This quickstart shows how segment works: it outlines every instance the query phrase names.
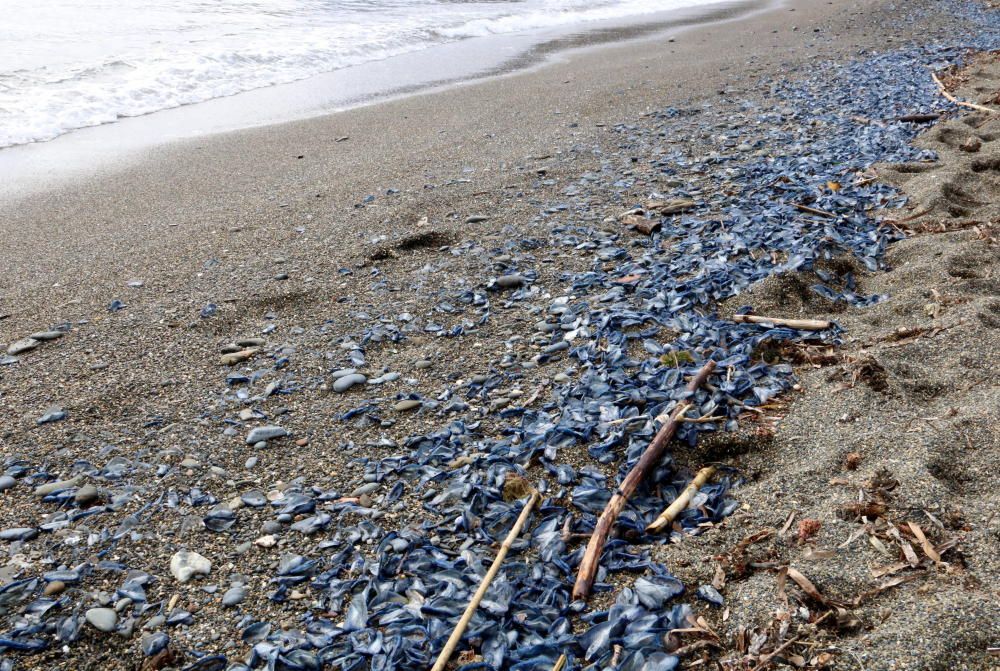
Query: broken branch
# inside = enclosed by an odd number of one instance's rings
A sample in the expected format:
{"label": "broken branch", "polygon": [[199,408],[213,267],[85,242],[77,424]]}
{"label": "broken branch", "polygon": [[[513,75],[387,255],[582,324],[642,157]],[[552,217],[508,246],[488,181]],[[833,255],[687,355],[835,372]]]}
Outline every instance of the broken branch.
{"label": "broken branch", "polygon": [[978,104],[965,101],[958,99],[947,91],[944,85],[934,72],[930,75],[938,87],[941,94],[949,101],[956,105],[990,113],[996,113],[998,111]]}
{"label": "broken branch", "polygon": [[[581,563],[573,592],[573,599],[587,598],[594,580],[603,548],[614,524],[629,498],[641,482],[660,460],[667,445],[680,424],[680,417],[690,406],[680,405],[671,415],[669,420],[661,427],[635,465],[627,475],[604,509],[596,525]],[[690,381],[686,388],[688,392],[694,393],[705,381],[715,368],[714,361],[708,361]]]}
{"label": "broken branch", "polygon": [[677,515],[687,507],[693,497],[698,491],[716,472],[714,465],[700,469],[692,481],[664,511],[647,527],[646,532],[656,533],[670,526]]}
{"label": "broken branch", "polygon": [[733,320],[738,323],[771,324],[778,326],[785,326],[801,330],[823,330],[831,327],[833,322],[826,320],[816,320],[808,319],[804,320],[767,317],[747,314],[734,315]]}
{"label": "broken branch", "polygon": [[529,515],[540,497],[538,490],[533,490],[529,499],[523,508],[518,518],[500,547],[495,559],[438,657],[431,671],[443,671],[475,612],[491,584],[511,546],[520,533]]}

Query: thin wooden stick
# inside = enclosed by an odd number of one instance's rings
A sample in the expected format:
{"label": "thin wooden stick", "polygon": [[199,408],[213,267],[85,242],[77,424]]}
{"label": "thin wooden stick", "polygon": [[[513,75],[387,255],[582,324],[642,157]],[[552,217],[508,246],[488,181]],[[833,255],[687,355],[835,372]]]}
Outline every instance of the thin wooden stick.
{"label": "thin wooden stick", "polygon": [[954,104],[965,107],[989,113],[997,113],[997,110],[992,109],[975,103],[965,101],[958,99],[947,91],[944,85],[940,80],[935,73],[931,72],[931,77],[937,85],[941,94],[948,100]]}
{"label": "thin wooden stick", "polygon": [[717,469],[713,466],[707,466],[699,471],[691,482],[665,510],[646,528],[646,532],[657,533],[671,525],[678,514],[686,508],[695,494],[715,473]]}
{"label": "thin wooden stick", "polygon": [[540,497],[538,491],[534,490],[500,548],[494,561],[441,652],[431,671],[442,671],[448,662],[470,621],[498,571],[511,546],[520,533],[529,515]]}
{"label": "thin wooden stick", "polygon": [[[644,478],[659,462],[669,442],[680,424],[680,416],[691,407],[683,403],[675,409],[668,420],[660,429],[610,500],[599,518],[579,568],[577,579],[573,591],[573,599],[587,598],[593,584],[603,548],[614,524],[629,498]],[[690,381],[686,388],[688,392],[694,392],[704,383],[715,368],[715,361],[708,361]]]}
{"label": "thin wooden stick", "polygon": [[769,324],[773,324],[777,326],[785,326],[796,329],[803,330],[823,330],[831,327],[833,322],[825,320],[815,320],[809,319],[805,320],[777,318],[746,314],[734,315],[733,321],[740,323]]}
{"label": "thin wooden stick", "polygon": [[565,653],[562,653],[558,659],[552,669],[552,671],[561,671],[565,666],[567,662],[567,657]]}
{"label": "thin wooden stick", "polygon": [[795,207],[799,210],[808,213],[829,218],[837,218],[836,214],[819,209],[810,207],[802,204],[795,204]]}

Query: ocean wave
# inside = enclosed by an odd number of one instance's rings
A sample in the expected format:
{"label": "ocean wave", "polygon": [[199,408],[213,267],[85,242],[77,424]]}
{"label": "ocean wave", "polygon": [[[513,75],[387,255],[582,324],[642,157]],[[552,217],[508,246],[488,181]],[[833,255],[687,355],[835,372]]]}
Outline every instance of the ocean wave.
{"label": "ocean wave", "polygon": [[[0,27],[0,62],[11,66],[0,74],[0,147],[49,140],[73,130],[297,80],[454,41],[489,35],[515,33],[632,16],[682,6],[708,4],[719,0],[524,0],[520,2],[461,2],[434,0],[260,0],[255,3],[225,0],[209,4],[195,0],[149,0],[153,6],[133,7],[130,0],[109,0],[96,8],[85,0],[52,0],[53,5],[43,10],[29,0],[9,0],[26,6],[19,19]],[[52,23],[48,32],[38,23]]]}

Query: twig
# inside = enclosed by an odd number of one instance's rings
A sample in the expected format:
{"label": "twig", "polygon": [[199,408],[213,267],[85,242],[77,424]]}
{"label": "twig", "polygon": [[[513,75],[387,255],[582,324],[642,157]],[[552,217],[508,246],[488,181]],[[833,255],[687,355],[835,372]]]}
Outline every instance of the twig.
{"label": "twig", "polygon": [[745,314],[734,315],[733,320],[738,323],[772,324],[776,326],[785,326],[801,330],[823,330],[831,327],[832,322],[825,320],[805,320],[776,318]]}
{"label": "twig", "polygon": [[915,114],[911,114],[898,117],[896,120],[901,122],[916,123],[924,123],[938,120],[941,115],[937,113],[919,113]]}
{"label": "twig", "polygon": [[[678,428],[680,416],[689,406],[685,405],[676,409],[668,420],[660,429],[610,500],[599,518],[581,562],[573,592],[574,599],[586,598],[590,592],[605,543],[617,518],[631,495],[648,473],[657,465],[668,443]],[[705,381],[715,368],[715,363],[709,360],[690,381],[686,388],[688,392],[694,393]]]}
{"label": "twig", "polygon": [[965,107],[989,113],[996,113],[998,111],[978,104],[960,100],[948,92],[943,84],[936,74],[932,72],[931,77],[937,85],[941,94],[948,100],[954,104]]}
{"label": "twig", "polygon": [[769,664],[773,658],[782,652],[791,645],[799,641],[797,637],[786,642],[773,651],[763,656],[762,660],[751,671],[759,671]]}
{"label": "twig", "polygon": [[552,668],[552,671],[561,671],[566,665],[567,661],[567,657],[565,653],[562,653]]}
{"label": "twig", "polygon": [[801,204],[796,203],[795,206],[798,210],[808,213],[829,218],[837,218],[837,215],[820,209],[814,208]]}
{"label": "twig", "polygon": [[675,517],[686,508],[695,494],[715,473],[717,469],[713,466],[708,466],[700,470],[692,481],[664,511],[647,527],[646,531],[651,533],[658,532],[671,525]]}
{"label": "twig", "polygon": [[503,542],[493,563],[483,579],[433,666],[431,671],[440,671],[444,669],[481,601],[485,595],[492,581],[498,572],[503,561],[511,546],[520,533],[529,515],[540,497],[538,491],[534,490],[508,535]]}

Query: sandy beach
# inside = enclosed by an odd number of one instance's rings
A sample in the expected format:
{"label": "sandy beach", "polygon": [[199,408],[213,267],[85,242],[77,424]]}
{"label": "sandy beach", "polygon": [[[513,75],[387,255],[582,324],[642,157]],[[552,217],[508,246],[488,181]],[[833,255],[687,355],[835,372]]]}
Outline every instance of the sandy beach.
{"label": "sandy beach", "polygon": [[[636,289],[623,255],[654,255],[686,239],[679,233],[652,239],[627,227],[622,215],[653,200],[690,199],[704,219],[733,215],[741,203],[736,163],[720,157],[710,173],[684,164],[709,155],[778,156],[772,142],[794,136],[808,107],[776,112],[781,81],[820,82],[846,63],[909,48],[969,41],[988,30],[954,8],[967,3],[797,0],[730,4],[649,34],[587,47],[588,39],[552,46],[528,69],[408,95],[324,116],[169,143],[62,183],[0,201],[0,357],[0,424],[4,473],[0,529],[42,529],[3,539],[2,584],[90,566],[45,594],[60,618],[106,608],[117,615],[105,632],[89,618],[65,641],[50,629],[25,637],[52,641],[45,649],[27,650],[0,642],[0,654],[18,669],[237,669],[256,649],[246,627],[265,621],[277,633],[348,619],[351,600],[324,595],[315,578],[286,581],[289,556],[327,562],[356,546],[374,563],[390,542],[420,532],[457,562],[462,552],[491,545],[448,515],[430,513],[449,473],[463,471],[466,487],[506,493],[495,446],[533,411],[575,398],[584,417],[587,398],[557,391],[582,381],[590,367],[546,335],[554,329],[598,331],[596,324],[561,319],[552,302],[588,297],[598,315],[603,293]],[[675,532],[668,544],[636,543],[684,584],[695,615],[668,651],[678,664],[635,668],[995,669],[1000,638],[997,387],[1000,310],[997,288],[997,60],[994,54],[949,71],[945,89],[994,112],[955,107],[924,120],[914,146],[938,158],[876,166],[851,181],[885,185],[880,208],[865,212],[893,235],[881,270],[841,254],[817,267],[851,282],[845,293],[889,297],[868,307],[816,295],[814,271],[778,274],[697,310],[728,318],[746,304],[761,316],[835,321],[842,331],[754,353],[756,361],[793,367],[796,386],[729,416],[739,427],[671,446],[674,483],[713,463],[726,475],[733,512]],[[594,435],[578,444],[511,463],[531,482],[549,479],[549,506],[567,506],[584,480],[556,481],[558,468],[603,474],[611,490],[632,443],[622,441],[611,460],[593,457]],[[566,616],[578,635],[644,573],[642,569],[605,575],[609,588]],[[20,599],[1,599],[4,631],[57,616],[24,612],[47,588],[39,583]],[[171,558],[185,548],[210,559],[211,573],[183,583],[171,572]],[[572,509],[564,554],[578,561],[595,516]],[[314,499],[335,521],[308,533],[288,528],[317,514],[285,506],[297,496]],[[659,359],[669,340],[661,331],[652,350],[633,339],[622,357]],[[342,668],[347,664],[283,659],[276,668]],[[143,601],[121,590],[134,571],[143,572]],[[482,662],[483,651],[465,645],[452,667]],[[162,630],[171,641],[147,656],[141,647]],[[588,274],[616,274],[621,282],[587,287]],[[431,473],[387,465],[403,453]],[[22,352],[5,348],[37,332],[43,334]],[[874,131],[899,119],[867,119],[860,127]],[[711,586],[724,602],[694,596],[699,586]],[[819,200],[811,205],[818,226],[830,215]],[[520,561],[530,564],[539,550],[525,543]],[[63,481],[49,501],[36,488]],[[571,669],[597,663],[577,651]],[[340,389],[339,381],[360,373],[368,379]],[[238,587],[240,600],[225,606],[221,597]]]}

